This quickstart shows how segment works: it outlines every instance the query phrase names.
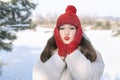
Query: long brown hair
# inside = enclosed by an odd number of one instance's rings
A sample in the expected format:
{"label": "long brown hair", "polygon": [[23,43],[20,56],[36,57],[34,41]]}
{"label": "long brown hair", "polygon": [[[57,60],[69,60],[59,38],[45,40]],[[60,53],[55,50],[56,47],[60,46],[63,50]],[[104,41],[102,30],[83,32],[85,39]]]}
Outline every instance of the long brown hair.
{"label": "long brown hair", "polygon": [[[82,39],[79,45],[80,46],[80,50],[82,53],[83,54],[84,54],[86,58],[92,62],[94,62],[96,58],[96,52],[89,40],[88,40],[83,36],[82,35]],[[42,62],[46,62],[53,54],[53,51],[57,49],[56,43],[53,35],[48,41],[44,49],[41,54],[40,58]]]}

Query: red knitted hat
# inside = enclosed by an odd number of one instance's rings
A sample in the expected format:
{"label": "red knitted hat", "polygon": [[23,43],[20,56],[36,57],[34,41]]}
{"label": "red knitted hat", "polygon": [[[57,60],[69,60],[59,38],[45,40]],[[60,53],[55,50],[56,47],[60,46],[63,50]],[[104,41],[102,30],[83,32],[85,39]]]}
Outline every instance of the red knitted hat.
{"label": "red knitted hat", "polygon": [[55,26],[59,27],[64,24],[70,24],[76,27],[81,27],[81,24],[79,19],[77,15],[76,14],[77,10],[76,9],[73,5],[68,5],[65,11],[65,13],[60,16],[59,17],[57,21],[57,25]]}
{"label": "red knitted hat", "polygon": [[[57,47],[58,47],[58,52],[60,56],[67,56],[65,55],[69,54],[76,49],[81,41],[82,36],[82,32],[81,25],[80,21],[77,15],[76,16],[76,11],[77,11],[75,7],[72,5],[68,5],[65,11],[65,13],[60,16],[59,17],[57,21],[56,27],[55,27],[54,31],[54,35]],[[67,44],[64,44],[60,37],[59,31],[59,27],[65,24],[70,24],[76,27],[77,31],[76,29],[76,34],[74,39],[71,43],[66,45]]]}

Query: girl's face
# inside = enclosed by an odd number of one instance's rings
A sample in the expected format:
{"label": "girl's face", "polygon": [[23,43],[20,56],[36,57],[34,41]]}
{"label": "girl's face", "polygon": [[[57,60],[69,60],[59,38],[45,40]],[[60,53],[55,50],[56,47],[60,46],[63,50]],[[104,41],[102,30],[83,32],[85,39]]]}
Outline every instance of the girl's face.
{"label": "girl's face", "polygon": [[76,27],[72,25],[66,24],[61,26],[60,25],[59,32],[60,36],[64,44],[68,44],[72,42],[75,36],[76,32]]}

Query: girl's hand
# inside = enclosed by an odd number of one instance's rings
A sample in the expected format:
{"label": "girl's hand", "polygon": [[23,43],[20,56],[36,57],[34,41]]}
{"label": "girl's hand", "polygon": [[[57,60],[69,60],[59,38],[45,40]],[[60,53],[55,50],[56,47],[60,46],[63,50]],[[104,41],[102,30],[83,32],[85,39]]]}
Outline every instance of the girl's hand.
{"label": "girl's hand", "polygon": [[62,56],[61,58],[64,62],[65,61],[65,57]]}

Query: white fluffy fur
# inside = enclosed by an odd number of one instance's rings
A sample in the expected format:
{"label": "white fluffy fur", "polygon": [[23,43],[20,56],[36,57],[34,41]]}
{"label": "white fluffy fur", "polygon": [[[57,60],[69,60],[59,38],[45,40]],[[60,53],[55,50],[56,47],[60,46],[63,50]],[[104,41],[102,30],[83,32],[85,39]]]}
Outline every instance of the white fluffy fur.
{"label": "white fluffy fur", "polygon": [[33,80],[100,80],[100,78],[102,75],[104,68],[104,64],[101,56],[99,52],[97,52],[97,57],[96,61],[92,63],[77,49],[78,50],[76,50],[66,57],[65,62],[64,62],[58,54],[57,51],[47,62],[43,63],[40,61],[34,66],[33,73]]}

